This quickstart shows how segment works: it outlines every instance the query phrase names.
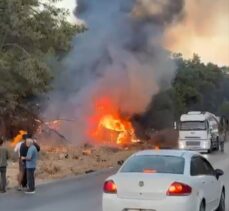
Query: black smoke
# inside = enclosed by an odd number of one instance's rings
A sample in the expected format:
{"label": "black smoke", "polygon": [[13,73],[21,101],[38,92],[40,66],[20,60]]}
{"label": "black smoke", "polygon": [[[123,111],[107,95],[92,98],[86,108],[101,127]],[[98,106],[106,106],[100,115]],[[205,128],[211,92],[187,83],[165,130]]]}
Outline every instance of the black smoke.
{"label": "black smoke", "polygon": [[128,115],[140,114],[144,112],[151,101],[153,96],[162,88],[169,87],[174,77],[176,67],[174,62],[170,58],[169,53],[163,49],[162,40],[165,28],[169,25],[180,20],[183,16],[184,0],[82,0],[78,0],[76,12],[77,17],[83,21],[87,25],[88,30],[73,40],[73,49],[63,62],[63,69],[62,73],[55,82],[55,89],[50,95],[51,104],[45,113],[46,116],[54,118],[58,117],[76,119],[77,122],[71,127],[63,128],[63,131],[68,134],[70,138],[85,139],[83,132],[87,126],[86,118],[93,112],[93,104],[94,100],[102,96],[106,96],[112,99],[121,112]]}

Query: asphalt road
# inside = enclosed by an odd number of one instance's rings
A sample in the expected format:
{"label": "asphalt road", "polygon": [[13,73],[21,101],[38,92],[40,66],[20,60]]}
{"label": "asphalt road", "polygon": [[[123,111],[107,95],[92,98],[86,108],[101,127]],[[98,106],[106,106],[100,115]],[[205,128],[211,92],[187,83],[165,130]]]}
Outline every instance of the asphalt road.
{"label": "asphalt road", "polygon": [[[102,186],[105,179],[111,174],[113,170],[108,170],[103,172],[91,174],[89,175],[60,181],[51,183],[46,185],[39,186],[35,195],[26,195],[23,193],[19,193],[11,192],[4,194],[0,195],[0,211],[102,211],[101,203],[102,191]],[[226,151],[224,154],[217,152],[210,155],[205,155],[213,164],[215,168],[222,168],[225,172],[223,179],[225,181],[227,194],[227,211],[229,211],[229,143],[225,145]]]}

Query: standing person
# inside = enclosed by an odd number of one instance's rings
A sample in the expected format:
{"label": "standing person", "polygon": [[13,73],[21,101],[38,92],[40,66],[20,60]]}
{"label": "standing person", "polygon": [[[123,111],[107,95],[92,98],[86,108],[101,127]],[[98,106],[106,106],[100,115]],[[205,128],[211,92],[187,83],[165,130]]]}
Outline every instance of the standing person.
{"label": "standing person", "polygon": [[221,152],[224,152],[224,146],[226,138],[226,119],[223,117],[222,116],[220,120],[219,131],[219,140],[220,148]]}
{"label": "standing person", "polygon": [[26,133],[24,136],[23,134],[22,140],[18,143],[16,145],[14,149],[14,152],[17,153],[18,157],[18,161],[19,169],[18,178],[17,176],[18,180],[18,191],[21,191],[25,185],[22,185],[22,181],[24,176],[25,168],[24,164],[23,166],[23,161],[21,159],[20,152],[21,146],[24,142],[26,138]]}
{"label": "standing person", "polygon": [[33,140],[34,145],[39,153],[40,149],[40,147],[36,141],[32,139],[32,135],[31,134],[27,134],[23,137],[24,141],[21,145],[20,150],[20,159],[22,163],[21,162],[22,167],[22,171],[21,184],[22,188],[25,189],[27,188],[27,175],[26,164],[26,160],[21,158],[28,156],[27,155],[28,151],[29,147],[28,148],[27,141],[25,140],[29,139]]}
{"label": "standing person", "polygon": [[0,192],[5,193],[6,191],[6,182],[7,184],[6,177],[7,161],[9,158],[9,153],[7,149],[3,146],[3,139],[0,138]]}
{"label": "standing person", "polygon": [[28,148],[27,156],[26,157],[22,157],[22,159],[26,161],[26,174],[27,176],[28,190],[24,193],[33,194],[35,193],[35,173],[37,161],[38,153],[38,151],[35,145],[33,140],[29,138],[29,139],[26,140],[26,144]]}

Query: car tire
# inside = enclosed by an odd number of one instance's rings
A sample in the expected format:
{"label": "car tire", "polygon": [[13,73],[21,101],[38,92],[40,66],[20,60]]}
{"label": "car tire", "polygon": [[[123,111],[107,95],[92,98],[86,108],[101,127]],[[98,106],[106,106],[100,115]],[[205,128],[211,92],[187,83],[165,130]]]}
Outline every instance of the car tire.
{"label": "car tire", "polygon": [[222,191],[221,198],[220,197],[220,202],[219,206],[216,211],[225,211],[225,193],[226,192]]}
{"label": "car tire", "polygon": [[199,211],[205,211],[205,206],[203,200],[202,203],[201,203]]}
{"label": "car tire", "polygon": [[207,154],[211,154],[213,150],[212,149],[212,143],[211,146],[209,150],[207,152],[209,153]]}

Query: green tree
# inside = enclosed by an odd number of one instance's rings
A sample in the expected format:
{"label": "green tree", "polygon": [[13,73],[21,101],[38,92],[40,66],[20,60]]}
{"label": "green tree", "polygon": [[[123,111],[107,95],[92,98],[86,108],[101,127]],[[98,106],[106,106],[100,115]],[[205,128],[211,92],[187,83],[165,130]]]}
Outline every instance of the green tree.
{"label": "green tree", "polygon": [[25,117],[25,110],[30,111],[27,113],[33,113],[34,105],[30,102],[34,97],[47,91],[50,87],[50,83],[54,76],[55,70],[49,64],[50,59],[59,60],[70,48],[72,39],[75,34],[84,30],[84,27],[78,26],[71,24],[67,21],[68,11],[61,8],[57,8],[54,3],[58,0],[1,0],[0,3],[0,117],[5,123],[9,119],[21,118],[20,113]]}
{"label": "green tree", "polygon": [[212,112],[218,115],[229,115],[228,111],[229,93],[229,76],[227,72],[227,67],[222,68],[212,63],[206,64],[203,63],[198,55],[194,55],[192,59],[184,60],[181,54],[174,54],[173,57],[177,65],[177,70],[175,78],[170,89],[169,90],[160,92],[157,96],[153,97],[152,101],[146,113],[139,119],[144,128],[152,128],[159,129],[171,126],[174,120],[178,120],[181,114],[191,110],[206,111]]}
{"label": "green tree", "polygon": [[176,101],[181,102],[183,106],[184,110],[199,110],[215,112],[218,110],[219,104],[223,99],[224,94],[222,92],[222,83],[224,78],[224,74],[221,68],[216,65],[210,63],[206,65],[206,64],[202,63],[200,59],[196,54],[191,60],[185,60],[180,57],[177,60],[178,68],[176,77],[173,86],[174,91],[176,94]]}
{"label": "green tree", "polygon": [[229,118],[229,101],[224,102],[221,106],[220,105],[219,111],[221,115],[227,117],[225,118]]}

